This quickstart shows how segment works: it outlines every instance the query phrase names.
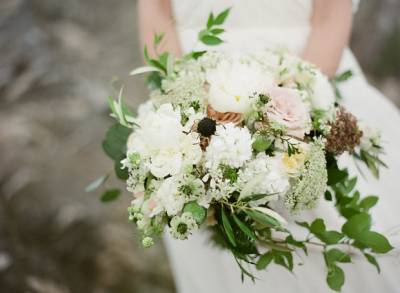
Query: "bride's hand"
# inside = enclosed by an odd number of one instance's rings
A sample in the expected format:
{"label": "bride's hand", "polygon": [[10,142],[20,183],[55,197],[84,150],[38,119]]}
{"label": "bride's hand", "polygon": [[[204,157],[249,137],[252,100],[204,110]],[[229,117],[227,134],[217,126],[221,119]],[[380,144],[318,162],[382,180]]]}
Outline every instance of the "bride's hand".
{"label": "bride's hand", "polygon": [[313,12],[311,20],[311,33],[306,47],[302,55],[303,58],[318,66],[327,76],[332,77],[335,75],[341,59],[343,51],[347,45],[350,35],[352,23],[352,0],[337,0],[333,1],[319,0],[314,0],[313,8]]}
{"label": "bride's hand", "polygon": [[140,37],[142,46],[147,45],[150,56],[154,57],[155,54],[153,46],[153,37],[155,33],[165,33],[164,39],[159,46],[159,51],[167,51],[171,53],[175,56],[181,56],[181,50],[178,37],[176,32],[170,0],[139,0],[137,9],[138,13]]}

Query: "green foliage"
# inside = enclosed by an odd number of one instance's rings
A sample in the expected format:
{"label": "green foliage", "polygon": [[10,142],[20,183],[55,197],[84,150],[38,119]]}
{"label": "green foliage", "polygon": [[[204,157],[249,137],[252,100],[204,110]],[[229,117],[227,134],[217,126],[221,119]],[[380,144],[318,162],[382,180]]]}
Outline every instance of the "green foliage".
{"label": "green foliage", "polygon": [[303,227],[305,227],[313,234],[319,239],[326,244],[330,245],[335,244],[336,244],[345,236],[341,233],[336,231],[330,230],[332,231],[327,231],[323,219],[318,218],[313,221],[310,226],[307,226],[303,225]]}
{"label": "green foliage", "polygon": [[331,81],[332,85],[334,89],[335,93],[336,96],[339,101],[343,99],[343,97],[339,87],[339,84],[344,82],[348,80],[353,76],[353,72],[351,70],[347,70],[335,76]]}
{"label": "green foliage", "polygon": [[237,245],[235,241],[234,232],[233,234],[233,229],[228,218],[224,209],[223,207],[221,210],[221,215],[223,227],[225,234],[226,235],[228,240],[233,247],[236,247]]}
{"label": "green foliage", "polygon": [[272,217],[258,211],[252,210],[245,210],[245,213],[251,218],[255,221],[268,227],[274,228],[278,230],[280,230],[279,228],[281,227],[280,223],[275,219]]}
{"label": "green foliage", "polygon": [[258,239],[254,233],[251,228],[250,228],[243,222],[234,214],[232,216],[237,226],[242,232],[248,236],[250,240],[255,241]]}
{"label": "green foliage", "polygon": [[376,268],[379,274],[381,272],[380,267],[376,259],[373,255],[366,253],[364,253],[364,255],[369,263],[376,267]]}
{"label": "green foliage", "polygon": [[197,202],[193,201],[186,204],[183,209],[183,212],[190,212],[195,220],[196,220],[197,224],[201,224],[205,221],[207,214],[207,213],[206,209],[200,206]]}
{"label": "green foliage", "polygon": [[108,189],[110,190],[106,190],[101,196],[100,200],[105,203],[113,201],[119,197],[121,193],[121,190],[119,189]]}
{"label": "green foliage", "polygon": [[132,130],[119,124],[115,124],[109,128],[106,134],[105,140],[104,140],[102,145],[105,152],[111,159],[116,160],[121,160],[121,158],[125,157],[126,151],[126,146],[127,140]]}
{"label": "green foliage", "polygon": [[[374,153],[363,150],[359,150],[361,151],[359,153],[355,152],[353,155],[356,159],[362,161],[368,168],[374,177],[378,179],[379,177],[379,167],[383,167],[387,168],[387,165],[379,158],[379,154],[381,154],[381,152],[374,152]],[[376,147],[380,148],[379,146]]]}
{"label": "green foliage", "polygon": [[198,35],[199,40],[203,43],[210,46],[220,45],[223,41],[219,36],[221,34],[226,30],[222,29],[224,28],[218,27],[224,23],[230,11],[230,7],[220,13],[216,16],[215,17],[213,13],[210,13],[207,22],[206,28],[200,31]]}
{"label": "green foliage", "polygon": [[257,136],[252,145],[253,149],[257,152],[264,152],[266,151],[272,146],[273,142],[272,140],[265,136]]}
{"label": "green foliage", "polygon": [[345,276],[343,270],[339,267],[336,265],[332,265],[328,267],[327,283],[331,289],[340,292],[343,285],[345,280]]}
{"label": "green foliage", "polygon": [[258,270],[262,270],[266,269],[271,262],[273,260],[274,256],[272,252],[273,251],[268,251],[268,252],[262,255],[257,262],[256,267]]}

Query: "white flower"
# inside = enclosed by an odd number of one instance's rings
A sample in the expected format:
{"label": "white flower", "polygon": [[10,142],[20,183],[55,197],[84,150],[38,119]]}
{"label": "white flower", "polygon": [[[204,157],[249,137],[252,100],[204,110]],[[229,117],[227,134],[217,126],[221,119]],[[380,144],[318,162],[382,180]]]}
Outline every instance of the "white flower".
{"label": "white flower", "polygon": [[275,200],[280,195],[282,195],[287,192],[290,186],[288,176],[282,162],[282,154],[279,153],[275,156],[268,156],[264,153],[259,153],[255,159],[247,163],[239,172],[238,180],[237,184],[241,190],[241,198],[255,194],[266,194],[270,195],[258,201],[253,202],[253,205],[259,205],[271,200]]}
{"label": "white flower", "polygon": [[240,62],[240,60],[235,60],[231,62],[224,60],[214,69],[207,72],[206,78],[209,85],[209,97],[208,101],[215,110],[221,112],[229,112],[244,113],[249,110],[251,103],[251,98],[256,92],[261,93],[271,86],[273,78],[267,73],[262,71],[261,68],[254,63],[250,63]]}
{"label": "white flower", "polygon": [[320,72],[316,71],[314,83],[313,88],[313,93],[310,98],[311,105],[313,109],[317,109],[326,111],[331,115],[334,111],[335,95],[332,87],[327,77]]}
{"label": "white flower", "polygon": [[157,177],[162,178],[168,175],[173,175],[178,174],[185,165],[197,164],[201,158],[202,152],[198,143],[198,139],[196,135],[192,133],[188,134],[184,134],[184,127],[180,124],[181,117],[179,109],[174,110],[171,104],[163,104],[157,111],[149,112],[143,118],[138,120],[139,127],[130,136],[128,140],[128,152],[138,152],[142,158],[149,158],[148,162],[148,166],[152,174]]}
{"label": "white flower", "polygon": [[252,152],[252,140],[251,135],[248,129],[236,127],[232,122],[224,125],[218,125],[216,131],[215,135],[212,136],[210,143],[207,148],[205,157],[206,159],[206,167],[217,166],[220,164],[227,165],[234,168],[240,168],[245,162],[251,158]]}
{"label": "white flower", "polygon": [[360,143],[360,148],[366,151],[368,151],[373,150],[375,146],[379,146],[380,144],[381,134],[380,130],[369,126],[363,123],[359,123],[359,127],[362,132],[362,135]]}
{"label": "white flower", "polygon": [[187,199],[180,193],[179,189],[179,178],[174,176],[166,179],[162,182],[159,188],[155,193],[150,199],[154,204],[150,216],[152,217],[164,211],[166,211],[169,216],[175,215],[181,211]]}
{"label": "white flower", "polygon": [[184,240],[188,238],[192,231],[197,229],[198,227],[197,223],[196,222],[191,213],[188,212],[184,213],[180,216],[181,217],[177,216],[173,217],[170,223],[170,232],[173,237],[177,239]]}

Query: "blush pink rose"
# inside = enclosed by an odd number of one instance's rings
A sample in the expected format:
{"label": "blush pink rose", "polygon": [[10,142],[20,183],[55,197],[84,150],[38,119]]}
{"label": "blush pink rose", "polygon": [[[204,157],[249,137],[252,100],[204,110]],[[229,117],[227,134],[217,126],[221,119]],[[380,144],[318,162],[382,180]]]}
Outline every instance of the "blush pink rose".
{"label": "blush pink rose", "polygon": [[280,87],[273,87],[266,92],[269,94],[270,100],[267,105],[265,113],[270,121],[276,122],[286,127],[286,134],[302,139],[309,130],[310,124],[310,117],[308,108],[301,98],[299,94],[296,90]]}

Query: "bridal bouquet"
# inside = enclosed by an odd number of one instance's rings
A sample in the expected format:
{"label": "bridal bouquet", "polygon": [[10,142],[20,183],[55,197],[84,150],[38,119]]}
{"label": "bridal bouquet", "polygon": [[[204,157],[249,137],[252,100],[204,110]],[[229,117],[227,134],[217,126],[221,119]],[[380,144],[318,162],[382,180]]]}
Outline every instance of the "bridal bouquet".
{"label": "bridal bouquet", "polygon": [[[387,253],[392,247],[384,236],[372,230],[369,211],[379,199],[375,196],[361,197],[355,187],[358,178],[351,178],[346,169],[340,169],[336,161],[339,155],[347,153],[364,162],[377,176],[380,159],[379,132],[360,124],[355,117],[339,104],[331,83],[316,67],[299,58],[280,50],[270,50],[248,53],[231,53],[211,51],[192,52],[176,60],[167,52],[159,53],[155,59],[150,58],[145,49],[145,56],[148,66],[134,70],[131,74],[148,73],[151,91],[149,101],[140,106],[135,117],[123,102],[121,91],[118,99],[109,99],[112,116],[120,122],[110,128],[103,145],[106,152],[115,162],[117,176],[126,180],[128,190],[134,197],[128,209],[130,220],[135,223],[142,235],[142,242],[145,247],[152,246],[154,237],[161,235],[166,228],[175,239],[185,240],[203,226],[213,231],[213,237],[218,243],[231,251],[244,276],[255,279],[248,265],[254,265],[259,270],[265,269],[271,262],[293,270],[294,254],[298,249],[307,254],[307,249],[313,245],[320,247],[327,266],[327,282],[332,289],[339,291],[344,281],[344,274],[339,264],[352,262],[347,247],[359,250],[369,262],[380,269],[374,254]],[[321,217],[311,222],[299,222],[288,224],[291,215],[315,208],[320,200],[331,201],[344,221],[340,231],[329,230]],[[221,35],[224,30],[220,27],[228,14],[228,9],[217,16],[210,15],[206,28],[199,33],[199,40],[206,45],[216,45],[222,42]],[[297,225],[309,231],[308,236],[300,240],[289,228]],[[117,196],[118,190],[108,190],[103,196],[104,201]],[[154,42],[156,52],[163,35],[155,35]],[[337,77],[336,82],[346,77]]]}

